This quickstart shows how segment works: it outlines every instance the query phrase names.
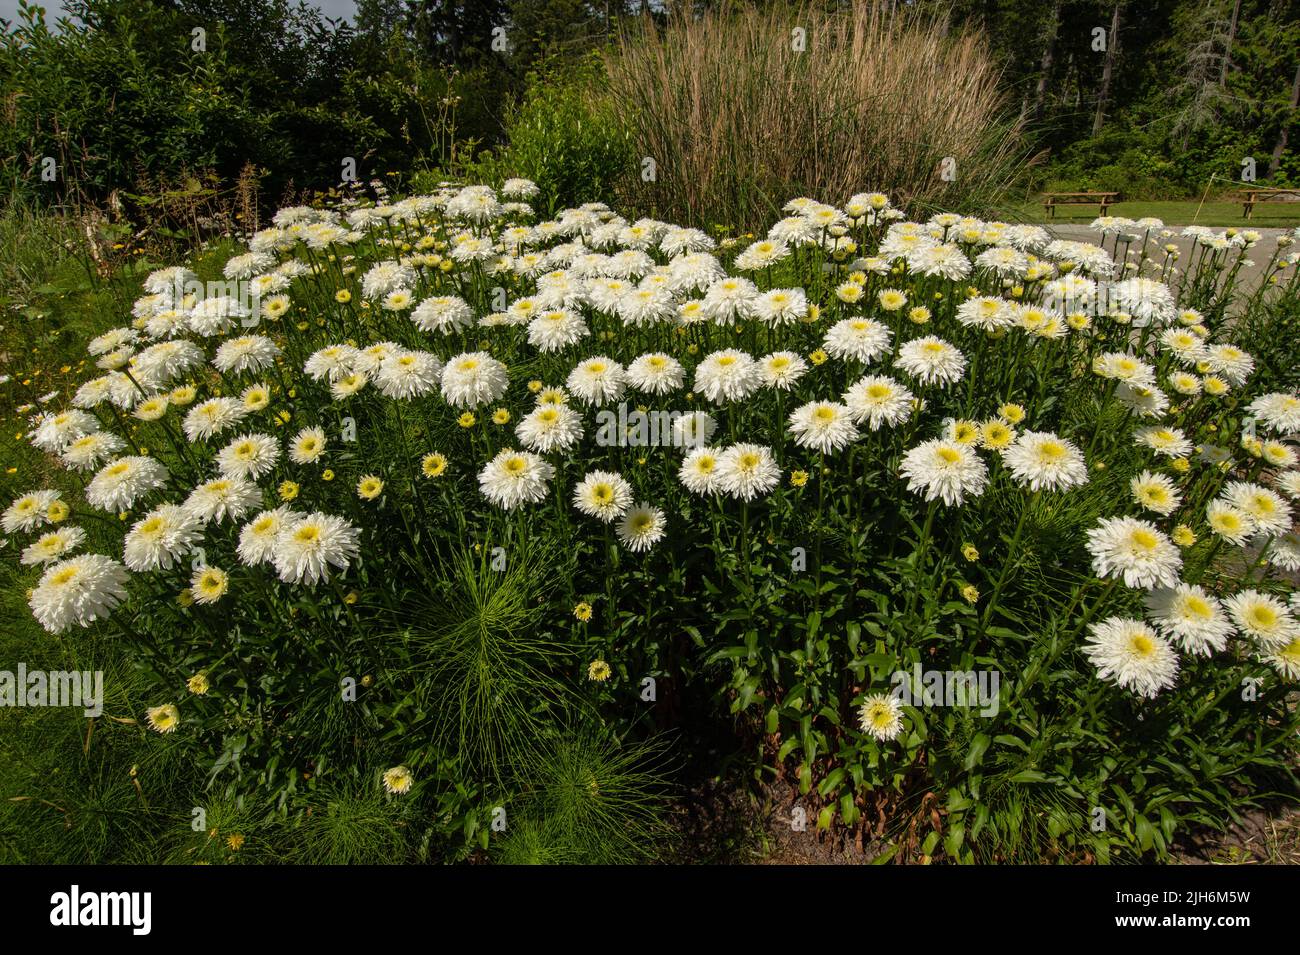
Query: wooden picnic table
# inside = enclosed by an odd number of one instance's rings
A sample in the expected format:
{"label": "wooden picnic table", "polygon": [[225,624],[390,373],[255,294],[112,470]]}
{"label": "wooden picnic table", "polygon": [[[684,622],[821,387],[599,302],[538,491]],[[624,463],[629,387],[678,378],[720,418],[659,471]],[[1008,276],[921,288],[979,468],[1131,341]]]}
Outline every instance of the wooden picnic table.
{"label": "wooden picnic table", "polygon": [[1300,201],[1300,189],[1292,188],[1262,188],[1245,190],[1243,201],[1243,217],[1248,220],[1252,218],[1254,205],[1259,202],[1295,201],[1284,197],[1293,196]]}
{"label": "wooden picnic table", "polygon": [[1056,205],[1083,204],[1098,204],[1100,208],[1100,216],[1106,216],[1108,206],[1119,200],[1119,192],[1055,192],[1044,193],[1043,202],[1046,211],[1049,218],[1054,218]]}

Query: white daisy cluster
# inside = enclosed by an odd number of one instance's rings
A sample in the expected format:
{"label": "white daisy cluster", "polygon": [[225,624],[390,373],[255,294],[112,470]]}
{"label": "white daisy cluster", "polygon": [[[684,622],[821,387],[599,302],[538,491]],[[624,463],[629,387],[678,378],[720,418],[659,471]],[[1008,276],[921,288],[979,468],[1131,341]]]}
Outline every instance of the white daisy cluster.
{"label": "white daisy cluster", "polygon": [[[798,489],[814,481],[818,498],[839,472],[855,477],[848,508],[891,497],[987,524],[1094,492],[1110,509],[1081,543],[1102,586],[1141,589],[1147,620],[1112,615],[1092,624],[1082,649],[1101,677],[1147,698],[1175,684],[1181,656],[1226,654],[1237,636],[1288,680],[1300,675],[1295,611],[1263,584],[1226,596],[1201,578],[1210,547],[1236,547],[1283,570],[1300,569],[1292,503],[1300,494],[1294,436],[1300,429],[1300,397],[1284,392],[1250,395],[1257,360],[1178,300],[1187,278],[1160,244],[1173,236],[1158,220],[1098,219],[1099,244],[1055,239],[1042,229],[944,213],[913,222],[882,193],[860,192],[837,206],[803,196],[789,201],[766,234],[718,241],[702,231],[589,203],[542,220],[532,210],[537,184],[510,178],[499,188],[447,185],[432,194],[338,210],[286,207],[223,266],[225,279],[248,284],[258,300],[205,295],[195,273],[182,266],[150,273],[130,314],[87,344],[96,371],[66,406],[35,410],[27,437],[80,481],[75,502],[50,489],[22,494],[0,516],[5,535],[22,536],[20,562],[42,569],[30,605],[52,632],[105,618],[126,598],[131,575],[155,575],[202,606],[250,589],[255,576],[308,587],[327,583],[395,536],[473,509],[523,534],[530,516],[562,522],[568,533],[607,535],[645,562],[699,523],[800,506]],[[1191,229],[1202,269],[1237,261],[1259,238]],[[903,717],[890,698],[866,695],[859,714],[863,731],[881,743],[899,737]],[[61,523],[73,512],[120,528],[119,558],[78,552],[93,536],[85,522]],[[1141,465],[1104,493],[1092,488],[1123,441]],[[1098,434],[1073,430],[1080,391],[1100,405]]]}

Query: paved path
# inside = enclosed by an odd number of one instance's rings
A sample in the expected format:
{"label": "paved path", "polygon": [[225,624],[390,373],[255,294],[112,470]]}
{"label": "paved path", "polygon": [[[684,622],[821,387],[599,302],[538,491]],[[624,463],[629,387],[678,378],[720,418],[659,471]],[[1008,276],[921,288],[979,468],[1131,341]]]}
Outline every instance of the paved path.
{"label": "paved path", "polygon": [[[1263,237],[1246,258],[1256,263],[1253,269],[1245,270],[1238,284],[1247,293],[1255,291],[1262,279],[1262,272],[1276,248],[1277,235],[1294,232],[1289,228],[1253,228]],[[1087,225],[1044,222],[1040,224],[1057,238],[1100,244],[1101,234]],[[1163,259],[1158,249],[1171,242],[1178,246],[1180,253],[1177,266],[1183,269],[1190,261],[1194,240],[1178,236],[1184,226],[1168,225],[1167,229],[1173,232],[1174,236],[1153,241],[1152,246],[1156,251],[1155,255],[1148,249],[1148,257],[1158,262]],[[1108,235],[1106,244],[1108,249],[1113,246]],[[1222,233],[1224,228],[1214,228],[1215,233]]]}

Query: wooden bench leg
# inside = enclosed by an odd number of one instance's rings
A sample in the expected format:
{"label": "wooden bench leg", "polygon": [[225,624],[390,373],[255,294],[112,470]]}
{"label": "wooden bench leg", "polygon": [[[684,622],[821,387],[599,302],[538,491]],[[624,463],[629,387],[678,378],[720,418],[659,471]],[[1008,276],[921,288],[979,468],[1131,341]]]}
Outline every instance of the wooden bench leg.
{"label": "wooden bench leg", "polygon": [[1253,202],[1247,201],[1243,203],[1243,217],[1248,220],[1252,219],[1253,206]]}

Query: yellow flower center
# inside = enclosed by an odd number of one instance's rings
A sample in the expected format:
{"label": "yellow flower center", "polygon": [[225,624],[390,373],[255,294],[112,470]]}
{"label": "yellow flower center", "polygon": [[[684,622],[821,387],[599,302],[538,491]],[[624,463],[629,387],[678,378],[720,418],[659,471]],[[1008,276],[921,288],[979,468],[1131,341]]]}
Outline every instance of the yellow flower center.
{"label": "yellow flower center", "polygon": [[1137,656],[1146,657],[1151,655],[1155,649],[1155,643],[1150,638],[1143,634],[1136,634],[1131,638],[1130,646],[1133,653]]}
{"label": "yellow flower center", "polygon": [[1265,605],[1258,605],[1251,608],[1247,615],[1248,618],[1254,626],[1262,630],[1266,630],[1275,627],[1278,621],[1278,614],[1271,608]]}
{"label": "yellow flower center", "polygon": [[1151,551],[1155,549],[1158,543],[1158,538],[1151,532],[1145,529],[1139,528],[1132,532],[1130,540],[1135,548],[1144,551]]}
{"label": "yellow flower center", "polygon": [[51,583],[56,586],[66,585],[76,577],[78,572],[76,567],[66,567],[55,574],[51,579]]}

